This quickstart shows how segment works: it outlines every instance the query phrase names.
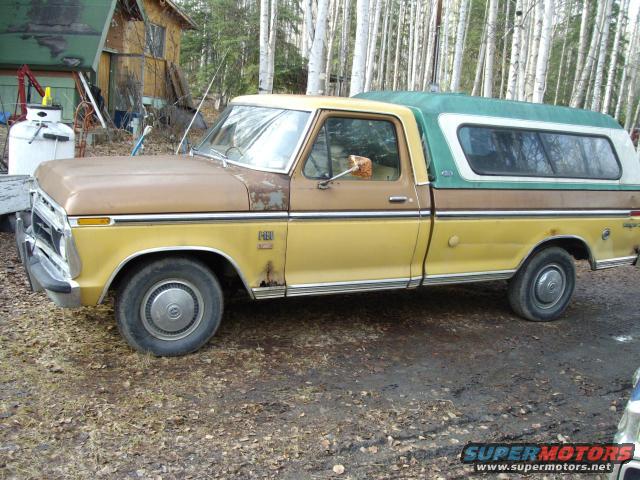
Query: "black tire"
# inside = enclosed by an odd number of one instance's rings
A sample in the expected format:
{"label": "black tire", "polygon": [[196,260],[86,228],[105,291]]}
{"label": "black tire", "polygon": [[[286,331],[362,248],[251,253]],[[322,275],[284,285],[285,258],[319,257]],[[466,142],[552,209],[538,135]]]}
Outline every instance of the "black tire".
{"label": "black tire", "polygon": [[574,292],[576,279],[574,260],[566,250],[556,247],[550,247],[536,253],[526,261],[509,283],[508,297],[512,308],[518,315],[528,320],[544,322],[554,320],[561,316],[566,309]]}
{"label": "black tire", "polygon": [[196,260],[184,257],[174,257],[146,263],[129,272],[120,284],[116,295],[115,314],[119,330],[130,346],[141,352],[149,352],[158,356],[177,356],[194,352],[207,343],[219,327],[223,311],[223,295],[217,278],[207,266]]}

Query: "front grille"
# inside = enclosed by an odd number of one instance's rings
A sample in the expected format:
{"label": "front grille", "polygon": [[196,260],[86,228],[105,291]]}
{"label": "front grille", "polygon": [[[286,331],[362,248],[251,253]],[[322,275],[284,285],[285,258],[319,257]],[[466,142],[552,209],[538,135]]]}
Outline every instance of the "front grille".
{"label": "front grille", "polygon": [[60,255],[59,246],[62,234],[51,225],[34,209],[32,219],[32,226],[35,237],[50,249],[57,254]]}

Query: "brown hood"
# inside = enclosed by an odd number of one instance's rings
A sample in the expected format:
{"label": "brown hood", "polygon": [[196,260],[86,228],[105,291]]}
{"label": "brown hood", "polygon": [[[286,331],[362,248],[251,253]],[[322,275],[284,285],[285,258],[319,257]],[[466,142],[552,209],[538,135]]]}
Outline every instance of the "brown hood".
{"label": "brown hood", "polygon": [[37,169],[35,176],[40,187],[71,215],[141,214],[152,213],[232,212],[249,210],[248,192],[244,183],[235,176],[231,168],[224,169],[218,161],[200,157],[165,155],[156,156],[83,158],[45,162]]}

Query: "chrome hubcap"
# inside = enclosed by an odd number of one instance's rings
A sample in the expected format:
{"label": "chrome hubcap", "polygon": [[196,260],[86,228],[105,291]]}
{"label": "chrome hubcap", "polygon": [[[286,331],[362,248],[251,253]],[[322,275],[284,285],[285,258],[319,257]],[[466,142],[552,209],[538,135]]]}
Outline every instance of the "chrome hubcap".
{"label": "chrome hubcap", "polygon": [[538,275],[534,283],[534,303],[540,308],[546,309],[554,306],[561,300],[566,288],[566,279],[565,274],[561,267],[555,264],[552,264],[545,267]]}
{"label": "chrome hubcap", "polygon": [[147,331],[155,337],[164,340],[176,340],[186,337],[198,327],[203,317],[203,300],[200,292],[192,283],[179,279],[172,279],[159,282],[149,289],[143,300],[140,313],[143,324]]}

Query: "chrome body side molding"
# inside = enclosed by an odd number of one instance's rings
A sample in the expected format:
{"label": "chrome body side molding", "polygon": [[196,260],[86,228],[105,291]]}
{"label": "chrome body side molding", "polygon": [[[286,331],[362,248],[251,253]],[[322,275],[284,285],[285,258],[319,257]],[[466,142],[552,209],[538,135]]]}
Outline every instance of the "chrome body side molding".
{"label": "chrome body side molding", "polygon": [[627,265],[632,265],[636,263],[637,255],[629,256],[607,259],[603,260],[599,260],[595,262],[595,269],[598,270]]}
{"label": "chrome body side molding", "polygon": [[286,297],[310,295],[318,295],[347,293],[379,290],[400,289],[407,288],[410,282],[410,278],[400,278],[398,279],[389,279],[366,281],[340,282],[307,284],[291,285],[286,287]]}
{"label": "chrome body side molding", "polygon": [[422,283],[423,286],[434,285],[443,285],[447,284],[468,283],[488,281],[505,280],[510,278],[515,274],[516,270],[505,270],[482,272],[475,272],[451,274],[433,275],[426,275]]}
{"label": "chrome body side molding", "polygon": [[258,300],[260,299],[277,298],[281,298],[285,296],[286,290],[286,286],[273,286],[269,287],[261,287],[253,288],[252,290],[254,298]]}
{"label": "chrome body side molding", "polygon": [[630,210],[485,210],[481,211],[471,210],[445,210],[435,212],[436,218],[441,219],[487,218],[537,217],[548,218],[559,217],[626,217],[630,216]]}

